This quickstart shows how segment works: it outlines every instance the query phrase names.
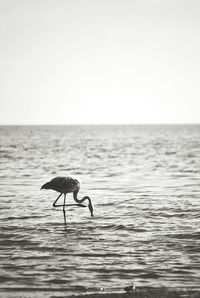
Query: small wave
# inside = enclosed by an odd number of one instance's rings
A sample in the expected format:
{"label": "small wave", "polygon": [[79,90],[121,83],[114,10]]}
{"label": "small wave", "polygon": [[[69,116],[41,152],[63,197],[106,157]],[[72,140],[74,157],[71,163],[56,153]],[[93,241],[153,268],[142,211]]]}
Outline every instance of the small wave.
{"label": "small wave", "polygon": [[[85,257],[100,258],[109,258],[118,257],[122,257],[122,254],[116,253],[91,253],[93,252],[89,253],[86,252],[86,253],[77,254],[76,252],[76,256]],[[72,254],[70,255],[74,256],[74,254]]]}
{"label": "small wave", "polygon": [[138,228],[131,224],[124,225],[122,224],[105,224],[107,225],[103,225],[99,226],[100,229],[107,230],[115,230],[128,231],[141,232],[145,232],[146,230],[147,229],[139,228]]}
{"label": "small wave", "polygon": [[13,216],[7,217],[7,220],[17,220],[15,219],[22,220],[36,218],[42,218],[45,216],[33,215],[31,216],[22,216],[16,217],[18,216]]}
{"label": "small wave", "polygon": [[199,240],[200,238],[200,232],[196,232],[192,233],[192,231],[189,235],[189,233],[178,233],[174,235],[170,235],[168,236],[172,238],[183,239],[190,239],[194,240],[195,239]]}
{"label": "small wave", "polygon": [[3,245],[5,247],[12,246],[16,247],[17,246],[21,247],[28,246],[35,246],[39,244],[37,242],[33,242],[29,240],[25,239],[1,239],[1,245]]}
{"label": "small wave", "polygon": [[[4,194],[6,195],[0,195],[0,197],[4,198],[5,197],[15,197],[15,195],[8,195]],[[0,178],[1,178],[1,177],[0,176]],[[8,201],[7,200],[7,202],[8,202]]]}
{"label": "small wave", "polygon": [[165,155],[174,155],[178,153],[175,151],[167,151],[166,150]]}
{"label": "small wave", "polygon": [[22,174],[22,177],[31,177],[33,175],[27,174]]}
{"label": "small wave", "polygon": [[2,160],[3,159],[7,159],[12,160],[16,159],[16,158],[8,154],[5,154],[1,155]]}
{"label": "small wave", "polygon": [[160,275],[154,272],[147,272],[149,273],[144,273],[139,276],[146,279],[157,279],[161,277]]}
{"label": "small wave", "polygon": [[110,202],[106,203],[99,203],[98,206],[105,207],[109,206],[113,206],[114,204],[114,202]]}

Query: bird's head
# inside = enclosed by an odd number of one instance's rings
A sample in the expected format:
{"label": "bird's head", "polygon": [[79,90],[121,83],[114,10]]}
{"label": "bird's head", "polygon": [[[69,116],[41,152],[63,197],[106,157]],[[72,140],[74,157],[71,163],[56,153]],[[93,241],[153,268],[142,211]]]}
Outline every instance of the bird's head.
{"label": "bird's head", "polygon": [[50,183],[48,182],[46,183],[45,184],[41,186],[41,190],[44,189],[50,189],[51,187],[50,188]]}
{"label": "bird's head", "polygon": [[84,199],[87,199],[89,202],[88,207],[90,211],[92,218],[94,216],[93,213],[93,207],[92,202],[89,196],[85,196]]}

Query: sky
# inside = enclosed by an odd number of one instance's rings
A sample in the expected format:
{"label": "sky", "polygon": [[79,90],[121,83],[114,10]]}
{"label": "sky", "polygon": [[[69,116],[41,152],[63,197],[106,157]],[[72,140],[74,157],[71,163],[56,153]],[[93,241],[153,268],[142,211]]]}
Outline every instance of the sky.
{"label": "sky", "polygon": [[0,0],[0,124],[127,124],[182,123],[200,123],[200,0],[33,0]]}

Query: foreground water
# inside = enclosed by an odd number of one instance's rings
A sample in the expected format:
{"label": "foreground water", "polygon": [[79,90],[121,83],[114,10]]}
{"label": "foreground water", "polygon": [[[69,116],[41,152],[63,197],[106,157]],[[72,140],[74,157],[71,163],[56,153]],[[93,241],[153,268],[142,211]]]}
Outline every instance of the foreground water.
{"label": "foreground water", "polygon": [[[1,244],[0,255],[0,286],[5,292],[9,290],[66,291],[65,293],[76,293],[88,290],[97,291],[101,289],[117,290],[132,283],[137,286],[200,287],[200,225],[199,221],[200,205],[200,126],[51,126],[45,127],[0,127],[0,240]],[[64,176],[68,174],[77,175],[83,183],[79,196],[91,195],[95,211],[92,219],[87,208],[67,208],[67,229],[64,229],[62,209],[56,210],[51,206],[58,193],[51,191],[40,191],[40,186],[55,176]],[[68,202],[73,203],[72,195],[67,195]]]}

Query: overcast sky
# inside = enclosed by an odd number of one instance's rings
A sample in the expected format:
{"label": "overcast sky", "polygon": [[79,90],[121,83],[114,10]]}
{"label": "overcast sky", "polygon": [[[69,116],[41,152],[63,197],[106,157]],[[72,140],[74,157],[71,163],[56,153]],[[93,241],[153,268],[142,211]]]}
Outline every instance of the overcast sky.
{"label": "overcast sky", "polygon": [[75,124],[106,123],[110,124],[133,123],[200,123],[200,0],[188,0],[10,0],[0,0],[0,124]]}

